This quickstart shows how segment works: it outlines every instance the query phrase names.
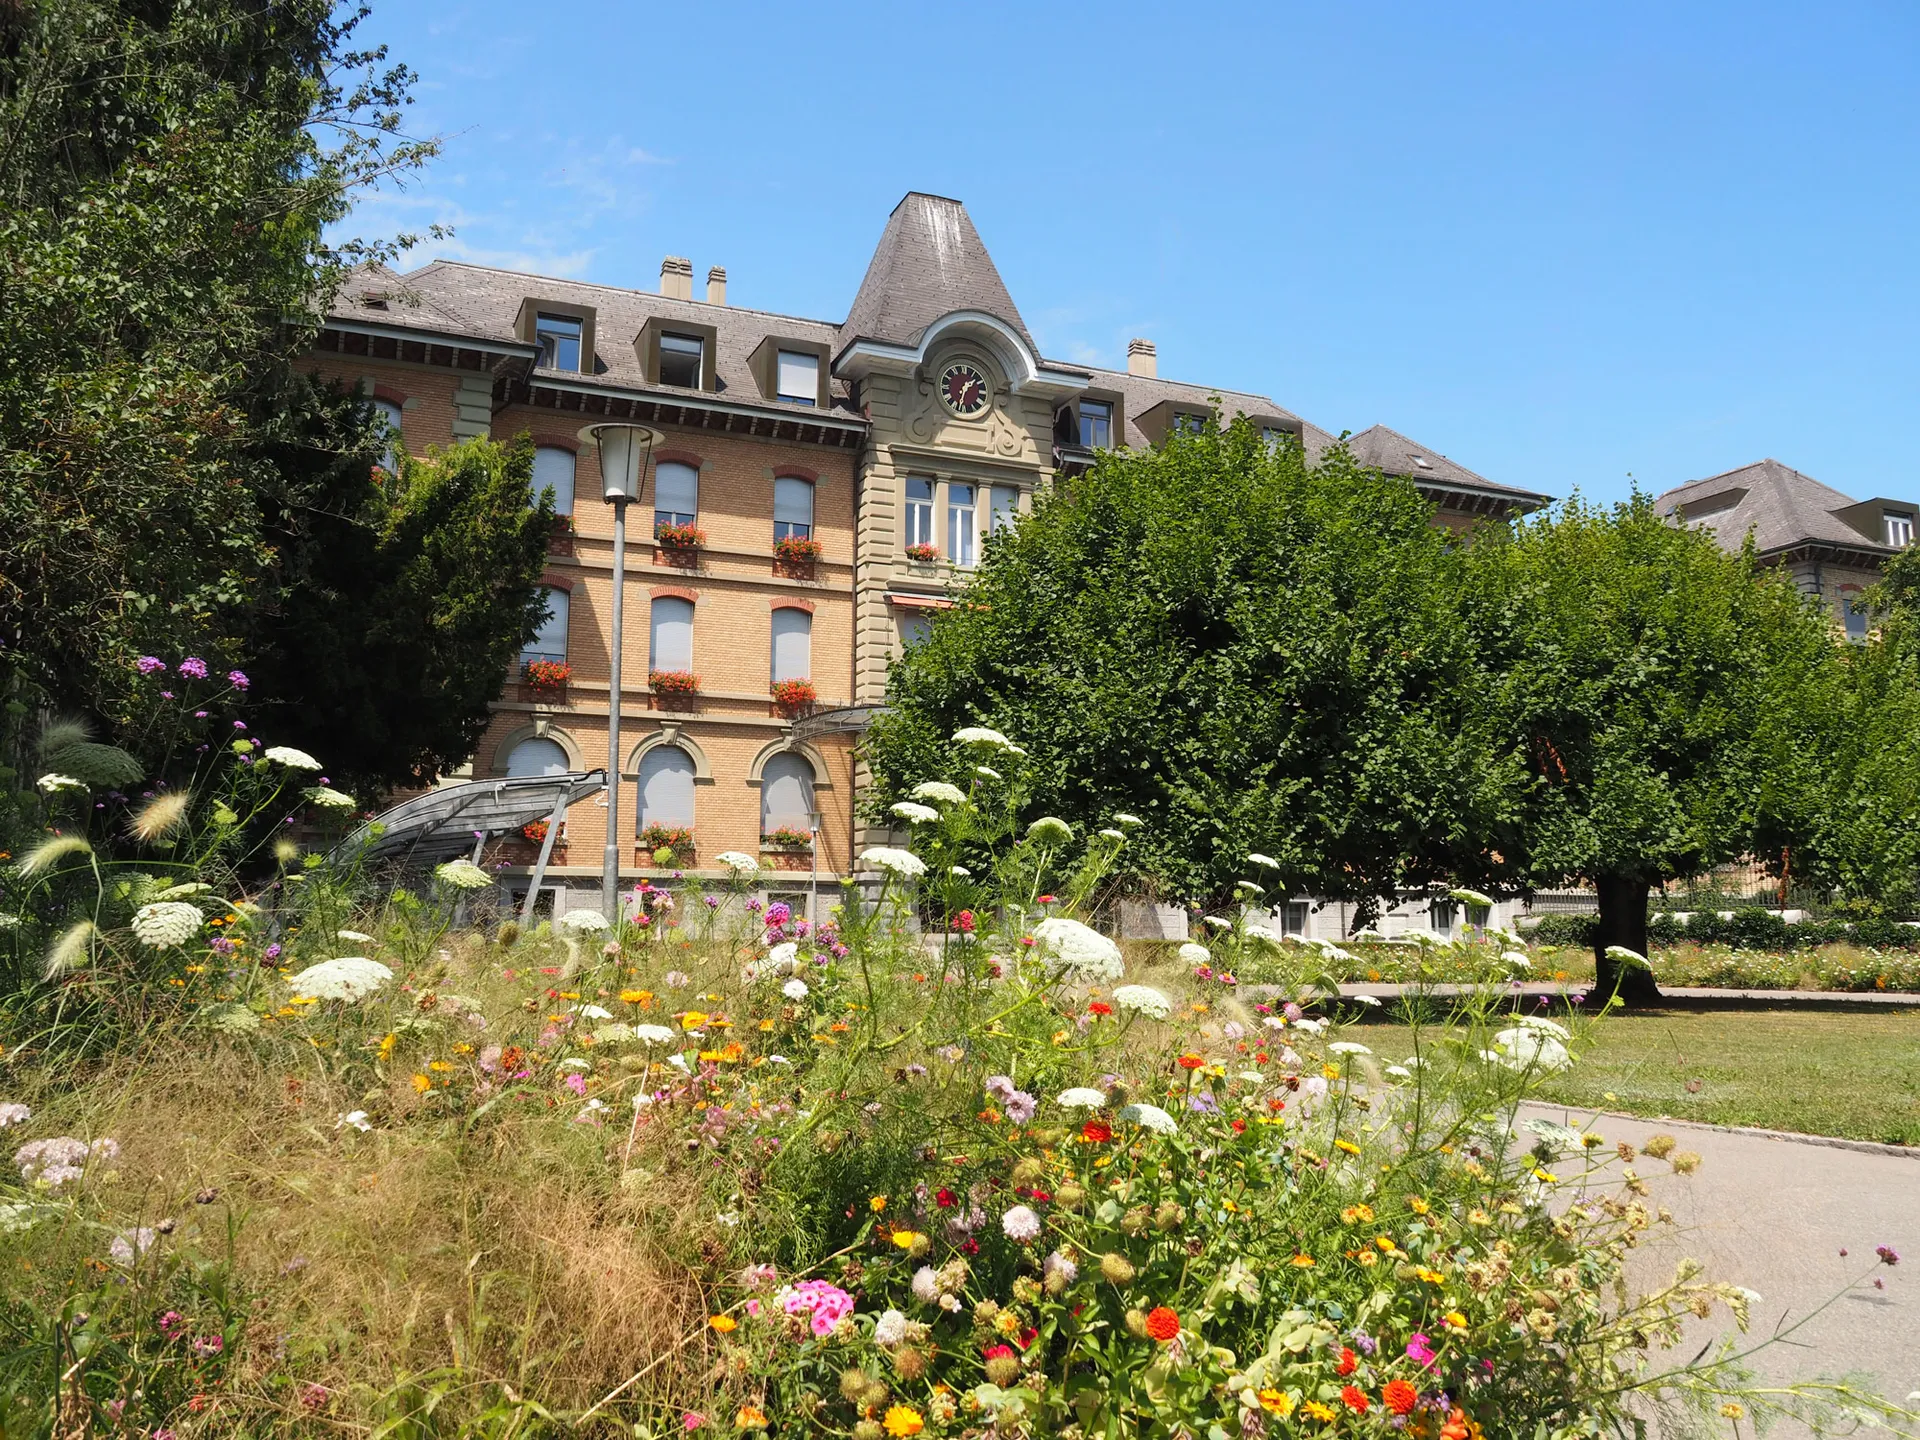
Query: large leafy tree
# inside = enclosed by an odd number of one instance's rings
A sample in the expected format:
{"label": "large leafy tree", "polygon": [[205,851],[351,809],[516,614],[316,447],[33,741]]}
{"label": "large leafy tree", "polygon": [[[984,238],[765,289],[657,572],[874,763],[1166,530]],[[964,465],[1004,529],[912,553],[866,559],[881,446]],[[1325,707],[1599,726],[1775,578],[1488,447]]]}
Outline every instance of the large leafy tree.
{"label": "large leafy tree", "polygon": [[1296,446],[1273,449],[1244,421],[1149,450],[1107,453],[1092,471],[1043,495],[1022,525],[994,539],[966,596],[892,672],[892,713],[878,721],[866,746],[882,806],[919,781],[954,772],[953,729],[982,722],[1004,729],[1030,751],[1025,808],[1097,825],[1118,810],[1147,820],[1128,852],[1134,869],[1186,898],[1220,897],[1249,872],[1250,852],[1279,862],[1262,880],[1371,907],[1397,890],[1479,870],[1512,763],[1477,746],[1465,725],[1475,661],[1460,611],[1460,555],[1410,483],[1361,468],[1340,449],[1311,467]]}
{"label": "large leafy tree", "polygon": [[1481,880],[1523,890],[1584,881],[1594,886],[1600,907],[1595,946],[1601,989],[1633,1001],[1657,994],[1650,972],[1607,954],[1611,946],[1644,954],[1651,887],[1745,856],[1790,867],[1793,854],[1818,838],[1831,792],[1827,720],[1839,675],[1831,624],[1782,575],[1757,567],[1751,552],[1726,553],[1709,534],[1671,524],[1642,496],[1608,510],[1573,500],[1508,532],[1491,532],[1465,552],[1471,624],[1481,666],[1472,723],[1488,749],[1509,755],[1515,783]]}

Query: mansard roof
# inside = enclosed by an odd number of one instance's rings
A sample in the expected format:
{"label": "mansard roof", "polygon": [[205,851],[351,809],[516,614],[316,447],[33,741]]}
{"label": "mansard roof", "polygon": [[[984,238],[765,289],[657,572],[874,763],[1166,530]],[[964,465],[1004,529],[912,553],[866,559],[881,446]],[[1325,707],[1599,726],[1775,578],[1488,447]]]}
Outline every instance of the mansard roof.
{"label": "mansard roof", "polygon": [[954,312],[982,312],[1010,325],[1034,356],[1040,353],[966,210],[959,200],[910,191],[892,211],[839,335],[840,347],[860,339],[917,347],[929,324]]}
{"label": "mansard roof", "polygon": [[1387,426],[1377,424],[1345,440],[1350,454],[1360,463],[1384,473],[1411,478],[1419,487],[1467,491],[1495,497],[1510,496],[1519,509],[1530,510],[1546,503],[1550,496],[1493,482]]}

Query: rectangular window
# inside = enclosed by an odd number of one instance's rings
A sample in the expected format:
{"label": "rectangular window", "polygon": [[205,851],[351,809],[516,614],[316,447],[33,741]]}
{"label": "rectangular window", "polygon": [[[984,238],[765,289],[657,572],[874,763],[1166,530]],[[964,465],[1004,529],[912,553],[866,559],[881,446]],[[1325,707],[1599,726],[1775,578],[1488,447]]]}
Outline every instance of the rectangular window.
{"label": "rectangular window", "polygon": [[1450,898],[1431,901],[1429,906],[1430,928],[1433,934],[1442,938],[1452,938],[1458,906],[1456,902]]}
{"label": "rectangular window", "polygon": [[989,533],[998,534],[1004,529],[1011,527],[1018,517],[1019,509],[1019,492],[1015,487],[996,486],[989,489],[990,505],[988,519]]}
{"label": "rectangular window", "polygon": [[806,680],[810,678],[810,642],[812,614],[803,610],[787,607],[772,611],[772,661],[771,678],[774,684],[790,680]]}
{"label": "rectangular window", "polygon": [[1079,428],[1081,445],[1090,448],[1107,448],[1111,446],[1112,406],[1110,402],[1083,399],[1079,403]]}
{"label": "rectangular window", "polygon": [[578,318],[540,313],[536,318],[535,340],[539,349],[538,366],[545,368],[578,372],[581,368],[582,323]]}
{"label": "rectangular window", "polygon": [[811,538],[813,515],[814,487],[810,481],[797,477],[777,477],[774,483],[774,536],[776,540],[789,538],[804,539]]}
{"label": "rectangular window", "polygon": [[701,337],[672,333],[662,333],[659,342],[659,384],[697,389],[701,387],[703,379],[704,341]]}
{"label": "rectangular window", "polygon": [[568,592],[553,588],[543,590],[546,608],[541,625],[532,641],[522,649],[520,656],[523,663],[538,661],[561,663],[566,661],[570,596]]}
{"label": "rectangular window", "polygon": [[531,489],[535,503],[544,491],[551,489],[555,497],[554,510],[556,515],[570,515],[573,511],[576,458],[573,452],[554,446],[541,446],[536,449]]}
{"label": "rectangular window", "polygon": [[948,523],[948,555],[955,565],[972,566],[976,560],[975,497],[975,486],[950,483],[948,487],[949,512]]}
{"label": "rectangular window", "polygon": [[1280,921],[1282,933],[1286,935],[1302,937],[1306,936],[1308,925],[1309,903],[1305,901],[1286,901],[1275,907],[1277,917]]}
{"label": "rectangular window", "polygon": [[1203,433],[1207,429],[1208,417],[1188,412],[1176,412],[1173,417],[1173,431],[1178,434],[1197,436]]}
{"label": "rectangular window", "polygon": [[899,618],[898,627],[902,650],[911,649],[925,642],[930,635],[932,626],[932,618],[922,613],[906,613]]}
{"label": "rectangular window", "polygon": [[1289,432],[1281,429],[1270,427],[1262,427],[1262,437],[1267,449],[1272,453],[1279,453],[1290,437]]}
{"label": "rectangular window", "polygon": [[663,526],[690,526],[695,524],[698,511],[698,470],[686,463],[663,461],[655,466],[655,533]]}
{"label": "rectangular window", "polygon": [[649,669],[662,672],[688,672],[692,671],[694,604],[682,598],[663,596],[653,599],[650,606],[650,636]]}
{"label": "rectangular window", "polygon": [[929,478],[909,476],[906,481],[905,528],[905,545],[933,547],[934,543],[934,482]]}
{"label": "rectangular window", "polygon": [[1869,620],[1865,605],[1855,596],[1843,593],[1842,600],[1845,633],[1848,640],[1855,642],[1863,642],[1868,638]]}
{"label": "rectangular window", "polygon": [[819,358],[815,355],[781,350],[777,355],[777,375],[776,392],[779,399],[811,406],[818,405]]}
{"label": "rectangular window", "polygon": [[1886,544],[1893,548],[1904,548],[1913,543],[1914,533],[1914,515],[1895,512],[1885,512]]}

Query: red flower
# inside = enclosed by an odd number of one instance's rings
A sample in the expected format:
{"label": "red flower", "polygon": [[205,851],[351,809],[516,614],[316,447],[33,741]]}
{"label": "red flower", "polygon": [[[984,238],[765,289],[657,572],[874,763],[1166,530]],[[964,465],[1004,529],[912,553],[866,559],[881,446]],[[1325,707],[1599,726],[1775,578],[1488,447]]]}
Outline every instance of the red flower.
{"label": "red flower", "polygon": [[1231,1127],[1236,1134],[1240,1134],[1245,1132],[1247,1128],[1247,1122],[1243,1119],[1235,1119],[1231,1123]]}
{"label": "red flower", "polygon": [[961,910],[955,917],[955,926],[960,932],[969,934],[974,932],[976,923],[972,910]]}
{"label": "red flower", "polygon": [[1395,1415],[1405,1415],[1410,1413],[1418,1403],[1418,1391],[1413,1385],[1402,1379],[1396,1379],[1388,1382],[1383,1391],[1383,1402],[1387,1409]]}
{"label": "red flower", "polygon": [[1093,1143],[1107,1143],[1111,1141],[1113,1132],[1108,1124],[1099,1120],[1089,1120],[1083,1126],[1081,1133],[1083,1140]]}
{"label": "red flower", "polygon": [[970,1237],[959,1246],[963,1253],[970,1257],[977,1256],[980,1250],[980,1246],[977,1239]]}
{"label": "red flower", "polygon": [[950,1189],[943,1187],[936,1191],[935,1197],[937,1205],[941,1208],[952,1208],[957,1202],[957,1197]]}
{"label": "red flower", "polygon": [[1014,1350],[1006,1344],[996,1344],[984,1350],[983,1359],[990,1360],[1005,1358],[1016,1358]]}
{"label": "red flower", "polygon": [[1101,1001],[1092,1001],[1088,1007],[1088,1013],[1095,1016],[1107,1016],[1112,1014],[1113,1010],[1111,1005]]}
{"label": "red flower", "polygon": [[1050,894],[1044,894],[1038,897],[1038,903],[1045,905],[1049,905],[1055,903],[1056,897]]}
{"label": "red flower", "polygon": [[1179,1333],[1180,1323],[1177,1313],[1169,1307],[1159,1306],[1150,1311],[1146,1319],[1146,1330],[1149,1337],[1157,1341],[1166,1342],[1175,1339]]}
{"label": "red flower", "polygon": [[1342,1388],[1341,1399],[1349,1408],[1360,1414],[1366,1414],[1370,1407],[1370,1402],[1366,1394],[1356,1386],[1350,1384]]}
{"label": "red flower", "polygon": [[1336,1366],[1336,1374],[1343,1377],[1353,1374],[1358,1367],[1358,1357],[1351,1348],[1344,1347],[1340,1350]]}

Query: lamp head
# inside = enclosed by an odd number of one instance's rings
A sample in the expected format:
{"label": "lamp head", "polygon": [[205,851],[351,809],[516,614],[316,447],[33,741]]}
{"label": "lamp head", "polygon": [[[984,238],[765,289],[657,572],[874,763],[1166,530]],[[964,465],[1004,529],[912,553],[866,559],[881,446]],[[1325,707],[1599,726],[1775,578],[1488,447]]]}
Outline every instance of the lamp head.
{"label": "lamp head", "polygon": [[607,422],[586,427],[580,432],[581,440],[598,447],[605,500],[611,503],[631,502],[639,499],[647,462],[659,434],[649,427],[621,422]]}

